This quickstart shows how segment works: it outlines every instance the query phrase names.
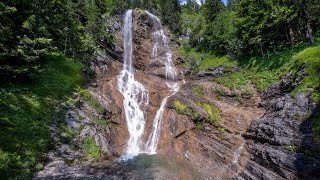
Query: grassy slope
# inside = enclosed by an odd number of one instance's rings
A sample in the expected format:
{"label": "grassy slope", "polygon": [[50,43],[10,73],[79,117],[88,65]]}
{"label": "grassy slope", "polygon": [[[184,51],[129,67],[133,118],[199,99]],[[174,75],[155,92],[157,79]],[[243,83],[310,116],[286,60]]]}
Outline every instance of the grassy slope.
{"label": "grassy slope", "polygon": [[32,171],[43,168],[41,161],[44,157],[44,154],[50,146],[50,131],[49,126],[53,118],[64,118],[64,115],[57,113],[55,109],[59,103],[71,95],[73,90],[82,84],[81,70],[83,66],[79,63],[75,63],[71,60],[56,54],[48,58],[45,63],[45,67],[44,71],[30,82],[23,84],[2,85],[0,93],[0,177],[6,179],[9,177],[17,179],[25,179],[31,176]]}
{"label": "grassy slope", "polygon": [[[261,92],[271,85],[279,81],[284,75],[290,71],[296,72],[304,63],[307,68],[307,76],[302,83],[294,92],[305,91],[309,88],[317,89],[319,86],[319,81],[317,67],[319,67],[320,46],[305,48],[307,47],[301,45],[294,48],[284,49],[280,52],[270,54],[269,58],[256,57],[248,58],[238,61],[234,61],[225,56],[216,56],[212,54],[197,53],[194,49],[187,51],[182,49],[180,52],[188,61],[183,66],[190,67],[195,72],[202,70],[205,70],[211,67],[217,67],[221,66],[228,67],[239,66],[243,69],[239,72],[236,72],[213,78],[215,81],[233,89],[239,89],[244,88],[248,83],[252,82],[260,93]],[[314,94],[314,101],[320,100],[319,99],[318,95]]]}

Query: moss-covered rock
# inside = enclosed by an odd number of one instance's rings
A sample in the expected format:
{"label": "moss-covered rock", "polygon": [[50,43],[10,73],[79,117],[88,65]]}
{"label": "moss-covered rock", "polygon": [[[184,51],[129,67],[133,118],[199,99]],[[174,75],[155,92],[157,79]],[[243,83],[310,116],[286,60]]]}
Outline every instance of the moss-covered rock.
{"label": "moss-covered rock", "polygon": [[179,112],[177,113],[184,114],[185,114],[187,110],[188,106],[179,100],[175,100],[174,103],[174,108]]}
{"label": "moss-covered rock", "polygon": [[88,137],[83,140],[83,144],[87,155],[87,158],[94,158],[96,159],[100,157],[101,155],[101,149],[96,144],[95,140],[93,136],[89,136],[91,137]]}

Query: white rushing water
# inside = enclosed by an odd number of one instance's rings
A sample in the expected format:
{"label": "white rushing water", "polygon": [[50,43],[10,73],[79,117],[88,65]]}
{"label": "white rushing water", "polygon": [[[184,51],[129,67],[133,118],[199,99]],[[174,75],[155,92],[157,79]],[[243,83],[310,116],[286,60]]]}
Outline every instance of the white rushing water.
{"label": "white rushing water", "polygon": [[125,15],[124,20],[124,26],[123,30],[124,36],[124,62],[123,69],[118,77],[118,90],[122,93],[124,98],[123,103],[129,135],[128,145],[125,154],[124,159],[128,159],[141,153],[154,154],[156,153],[157,145],[159,140],[162,120],[163,113],[167,103],[168,98],[177,92],[179,88],[177,81],[177,74],[172,61],[172,54],[168,44],[167,39],[163,31],[160,20],[155,16],[148,12],[146,12],[153,21],[153,34],[154,45],[152,51],[152,60],[159,60],[165,64],[166,83],[171,92],[168,96],[163,99],[154,119],[151,133],[146,144],[143,144],[142,138],[144,133],[145,121],[144,114],[142,108],[148,105],[149,95],[148,91],[144,86],[134,79],[134,70],[132,66],[132,35],[133,27],[132,10],[128,10]]}
{"label": "white rushing water", "polygon": [[155,154],[157,147],[160,135],[161,126],[163,113],[165,109],[167,102],[168,98],[176,93],[179,89],[177,81],[177,73],[172,61],[172,53],[169,46],[166,35],[165,35],[159,19],[148,11],[145,11],[153,21],[153,34],[154,45],[152,51],[152,56],[151,56],[153,60],[160,60],[165,63],[166,82],[167,86],[171,89],[172,93],[163,99],[154,119],[153,124],[152,131],[146,144],[146,153]]}
{"label": "white rushing water", "polygon": [[143,111],[140,109],[144,106],[148,105],[149,95],[147,90],[144,86],[134,79],[134,73],[132,65],[132,10],[127,10],[124,20],[124,64],[123,69],[118,77],[118,87],[119,91],[123,94],[123,102],[129,134],[128,146],[125,153],[129,156],[133,156],[137,155],[143,151],[142,135],[143,135],[145,123]]}

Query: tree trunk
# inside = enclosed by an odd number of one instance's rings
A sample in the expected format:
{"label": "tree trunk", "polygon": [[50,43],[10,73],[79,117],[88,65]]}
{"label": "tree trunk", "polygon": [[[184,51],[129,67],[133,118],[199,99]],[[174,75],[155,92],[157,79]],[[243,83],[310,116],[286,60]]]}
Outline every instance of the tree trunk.
{"label": "tree trunk", "polygon": [[306,35],[307,39],[308,37],[309,43],[313,45],[314,43],[314,39],[312,30],[310,21],[308,20],[306,23],[305,27]]}
{"label": "tree trunk", "polygon": [[288,34],[291,48],[292,47],[295,45],[295,41],[294,34],[293,30],[290,24],[288,24]]}
{"label": "tree trunk", "polygon": [[309,43],[314,44],[314,39],[312,30],[310,17],[306,9],[305,8],[305,0],[304,0],[301,5],[301,7],[302,15],[305,21],[305,26],[306,36],[309,42]]}

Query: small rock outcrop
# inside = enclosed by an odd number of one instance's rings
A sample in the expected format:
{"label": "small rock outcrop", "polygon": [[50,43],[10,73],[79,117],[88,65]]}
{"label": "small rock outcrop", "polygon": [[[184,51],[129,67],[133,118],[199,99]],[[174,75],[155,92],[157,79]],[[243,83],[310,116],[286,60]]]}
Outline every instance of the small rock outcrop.
{"label": "small rock outcrop", "polygon": [[207,70],[200,71],[197,75],[199,77],[209,77],[222,75],[228,73],[240,71],[241,70],[237,67],[229,68],[231,67],[217,67],[213,68],[210,68]]}

